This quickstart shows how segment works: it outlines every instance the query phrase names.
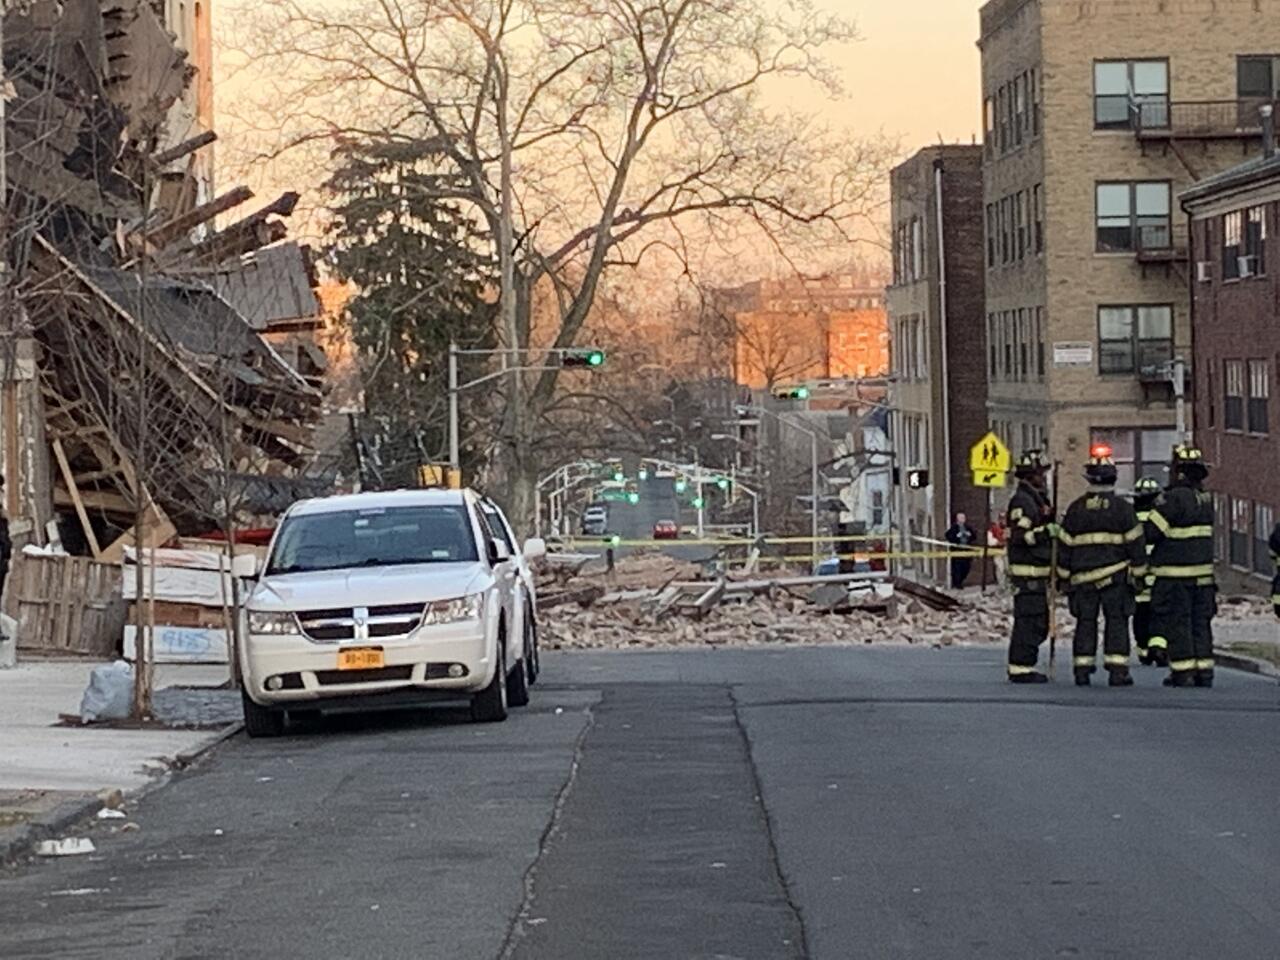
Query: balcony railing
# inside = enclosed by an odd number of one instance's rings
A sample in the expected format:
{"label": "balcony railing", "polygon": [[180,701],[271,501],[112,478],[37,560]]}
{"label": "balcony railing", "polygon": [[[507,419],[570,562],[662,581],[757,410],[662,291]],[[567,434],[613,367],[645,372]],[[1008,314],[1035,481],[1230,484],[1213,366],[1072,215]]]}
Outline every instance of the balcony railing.
{"label": "balcony railing", "polygon": [[1134,130],[1139,139],[1205,139],[1260,138],[1262,133],[1260,108],[1265,105],[1280,106],[1276,101],[1260,98],[1249,98],[1213,101],[1170,101],[1164,98],[1147,97],[1131,103]]}

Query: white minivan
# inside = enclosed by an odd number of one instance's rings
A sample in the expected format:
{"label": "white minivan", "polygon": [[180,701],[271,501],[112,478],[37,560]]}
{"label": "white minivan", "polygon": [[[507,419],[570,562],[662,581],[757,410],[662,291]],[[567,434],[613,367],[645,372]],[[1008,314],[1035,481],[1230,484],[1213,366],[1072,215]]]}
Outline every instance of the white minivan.
{"label": "white minivan", "polygon": [[[283,732],[286,714],[306,717],[327,709],[406,705],[467,698],[476,721],[502,721],[509,707],[528,703],[532,631],[526,623],[534,608],[505,520],[493,504],[469,490],[407,490],[341,496],[298,502],[286,512],[274,536],[261,575],[246,601],[241,660],[246,731],[252,736],[273,736]],[[526,542],[522,560],[531,561],[545,552],[542,540]]]}

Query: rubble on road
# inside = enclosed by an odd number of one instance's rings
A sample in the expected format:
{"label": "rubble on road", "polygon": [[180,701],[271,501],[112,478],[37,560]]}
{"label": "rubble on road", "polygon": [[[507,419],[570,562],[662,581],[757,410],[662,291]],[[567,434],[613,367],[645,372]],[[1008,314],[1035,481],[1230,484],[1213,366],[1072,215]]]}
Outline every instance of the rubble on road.
{"label": "rubble on road", "polygon": [[611,572],[589,564],[575,577],[558,576],[540,596],[542,638],[545,649],[605,649],[692,646],[756,646],[778,644],[926,644],[937,647],[978,643],[1003,643],[1007,636],[1007,596],[997,591],[955,597],[918,584],[911,584],[874,572],[810,577],[797,571],[776,571],[773,576],[719,571],[713,576],[699,565],[658,553],[640,553],[620,558]]}

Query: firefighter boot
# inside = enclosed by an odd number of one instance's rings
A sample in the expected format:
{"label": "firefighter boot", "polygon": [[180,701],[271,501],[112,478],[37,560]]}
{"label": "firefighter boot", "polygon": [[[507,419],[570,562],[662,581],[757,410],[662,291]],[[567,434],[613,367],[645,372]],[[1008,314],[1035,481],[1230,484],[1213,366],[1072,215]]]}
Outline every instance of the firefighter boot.
{"label": "firefighter boot", "polygon": [[1194,684],[1194,677],[1190,671],[1179,671],[1177,672],[1171,672],[1163,681],[1163,685],[1167,687],[1192,687]]}
{"label": "firefighter boot", "polygon": [[1156,663],[1154,652],[1147,647],[1143,646],[1137,647],[1138,661],[1141,665],[1150,666]]}
{"label": "firefighter boot", "polygon": [[1077,668],[1074,672],[1075,686],[1089,686],[1091,681],[1090,679],[1092,670],[1085,668]]}
{"label": "firefighter boot", "polygon": [[1197,671],[1194,678],[1194,686],[1202,688],[1211,688],[1213,685],[1214,674],[1212,670],[1206,671]]}
{"label": "firefighter boot", "polygon": [[1050,682],[1048,676],[1040,672],[1032,671],[1027,673],[1012,674],[1009,678],[1010,682],[1016,684],[1042,684]]}
{"label": "firefighter boot", "polygon": [[1134,681],[1127,666],[1109,668],[1109,678],[1108,685],[1111,687],[1124,687],[1133,685]]}

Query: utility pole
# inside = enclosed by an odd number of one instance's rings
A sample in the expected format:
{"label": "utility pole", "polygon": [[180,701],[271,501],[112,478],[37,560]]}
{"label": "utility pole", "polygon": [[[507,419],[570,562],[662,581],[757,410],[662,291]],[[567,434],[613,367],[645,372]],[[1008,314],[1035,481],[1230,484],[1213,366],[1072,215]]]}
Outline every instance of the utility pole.
{"label": "utility pole", "polygon": [[450,340],[448,358],[449,454],[449,466],[460,478],[459,419],[458,349],[456,341]]}

